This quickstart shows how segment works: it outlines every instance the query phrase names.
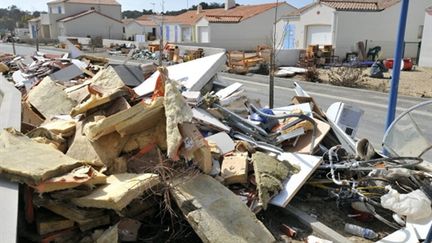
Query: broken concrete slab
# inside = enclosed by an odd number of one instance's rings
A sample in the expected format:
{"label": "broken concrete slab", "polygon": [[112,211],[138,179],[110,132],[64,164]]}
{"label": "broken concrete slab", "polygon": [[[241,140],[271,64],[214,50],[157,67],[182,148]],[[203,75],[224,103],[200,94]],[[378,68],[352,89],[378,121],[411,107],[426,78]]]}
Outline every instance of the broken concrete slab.
{"label": "broken concrete slab", "polygon": [[293,167],[286,161],[280,161],[273,157],[261,152],[257,152],[252,155],[253,167],[254,165],[255,178],[257,186],[259,202],[260,206],[266,209],[268,204],[272,198],[274,196],[283,189],[282,183],[289,175],[291,173],[295,172]]}
{"label": "broken concrete slab", "polygon": [[[212,55],[206,57],[179,64],[170,66],[167,67],[169,75],[169,79],[178,81],[189,91],[200,91],[211,79],[217,72],[226,61],[226,57],[225,53],[220,53]],[[151,77],[146,80],[139,86],[133,90],[140,96],[149,95],[154,91],[159,72],[155,72]]]}
{"label": "broken concrete slab", "polygon": [[224,156],[221,169],[221,175],[224,179],[224,183],[228,185],[238,183],[247,183],[248,175],[248,153],[246,152],[244,153],[235,153],[231,155]]}
{"label": "broken concrete slab", "polygon": [[72,202],[81,207],[88,207],[112,209],[117,211],[121,211],[125,207],[134,199],[142,194],[143,192],[160,183],[158,175],[154,174],[129,174],[125,173],[121,174],[112,175],[107,178],[107,185],[102,186],[93,191],[91,194],[80,198],[73,199]]}
{"label": "broken concrete slab", "polygon": [[35,185],[40,182],[65,173],[81,165],[83,161],[71,158],[58,150],[48,145],[35,142],[21,133],[11,129],[6,129],[0,132],[0,172],[5,176],[13,180],[24,182]]}
{"label": "broken concrete slab", "polygon": [[74,106],[76,105],[76,102],[68,97],[64,91],[63,87],[59,85],[49,77],[45,77],[37,86],[33,87],[28,94],[27,101],[41,113],[45,118],[51,116],[65,114],[69,114]]}
{"label": "broken concrete slab", "polygon": [[58,70],[60,71],[55,72],[48,76],[53,80],[58,81],[69,81],[83,74],[83,72],[81,69],[81,68],[74,64],[73,64]]}
{"label": "broken concrete slab", "polygon": [[115,65],[113,67],[116,72],[122,79],[125,84],[126,85],[133,88],[139,86],[144,80],[144,75],[143,70],[139,67],[141,66],[131,65]]}
{"label": "broken concrete slab", "polygon": [[210,176],[200,174],[190,178],[183,178],[174,182],[171,192],[175,200],[191,225],[203,242],[221,243],[256,242],[275,242],[274,238],[264,225],[263,225],[243,202],[232,192]]}
{"label": "broken concrete slab", "polygon": [[160,122],[161,119],[164,119],[164,113],[163,98],[157,98],[152,104],[148,105],[142,102],[139,103],[126,110],[121,111],[115,114],[103,119],[87,125],[84,132],[89,139],[93,141],[104,135],[117,131],[121,135],[123,136],[140,132],[150,129]]}

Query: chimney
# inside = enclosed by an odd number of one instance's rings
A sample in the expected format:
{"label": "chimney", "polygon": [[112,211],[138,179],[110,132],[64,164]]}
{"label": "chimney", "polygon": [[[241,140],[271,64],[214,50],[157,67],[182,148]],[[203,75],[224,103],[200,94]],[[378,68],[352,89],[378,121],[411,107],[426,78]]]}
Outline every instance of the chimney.
{"label": "chimney", "polygon": [[225,0],[225,11],[226,11],[230,9],[235,7],[236,5],[235,0]]}
{"label": "chimney", "polygon": [[197,15],[202,13],[202,8],[201,4],[198,4],[197,7]]}

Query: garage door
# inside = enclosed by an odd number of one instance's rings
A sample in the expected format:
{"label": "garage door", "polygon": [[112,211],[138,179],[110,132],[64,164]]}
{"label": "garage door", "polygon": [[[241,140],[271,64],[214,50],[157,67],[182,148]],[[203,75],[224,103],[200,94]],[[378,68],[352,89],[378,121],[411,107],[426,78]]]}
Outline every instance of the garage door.
{"label": "garage door", "polygon": [[331,27],[330,25],[312,25],[307,27],[307,45],[328,45],[332,44],[332,40]]}
{"label": "garage door", "polygon": [[206,26],[200,26],[202,27],[198,27],[199,37],[199,42],[202,43],[208,43],[209,41],[209,28]]}

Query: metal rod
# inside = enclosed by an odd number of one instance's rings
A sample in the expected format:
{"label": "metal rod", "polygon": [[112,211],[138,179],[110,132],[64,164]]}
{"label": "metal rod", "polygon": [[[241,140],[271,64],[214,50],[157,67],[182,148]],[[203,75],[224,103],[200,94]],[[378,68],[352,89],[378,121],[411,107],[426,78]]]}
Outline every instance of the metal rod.
{"label": "metal rod", "polygon": [[403,49],[405,32],[406,26],[407,16],[409,4],[409,0],[402,0],[401,7],[401,12],[400,16],[398,32],[394,58],[393,69],[391,84],[389,96],[389,101],[387,115],[385,130],[386,128],[386,131],[393,121],[395,117],[396,108],[397,102],[398,90],[400,75],[400,69]]}

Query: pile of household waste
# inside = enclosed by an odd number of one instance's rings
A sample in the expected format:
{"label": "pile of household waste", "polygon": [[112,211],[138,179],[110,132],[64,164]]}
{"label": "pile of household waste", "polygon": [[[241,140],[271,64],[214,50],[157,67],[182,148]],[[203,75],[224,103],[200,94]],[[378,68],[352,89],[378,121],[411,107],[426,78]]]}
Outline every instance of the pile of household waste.
{"label": "pile of household waste", "polygon": [[346,232],[374,240],[385,237],[388,231],[363,228],[356,225],[383,225],[395,231],[403,228],[414,220],[431,220],[431,175],[414,167],[423,161],[419,158],[388,158],[377,154],[367,140],[360,140],[354,150],[343,143],[351,138],[321,110],[320,105],[297,86],[297,93],[286,106],[271,109],[262,106],[259,100],[250,99],[239,82],[220,88],[214,80],[217,70],[226,62],[225,54],[221,53],[166,68],[160,67],[152,74],[141,72],[142,83],[132,83],[114,67],[98,58],[88,56],[74,59],[36,54],[28,65],[17,59],[8,62],[9,75],[18,87],[25,87],[22,103],[23,118],[21,131],[8,128],[0,132],[0,175],[21,184],[19,239],[25,241],[62,242],[271,242],[287,239],[304,240],[308,242],[327,242],[336,239],[320,235],[301,234],[302,230],[286,222],[275,225],[267,211],[276,207],[285,208],[298,194],[306,201],[310,193],[337,206],[339,210],[347,213],[350,224],[345,225]]}

